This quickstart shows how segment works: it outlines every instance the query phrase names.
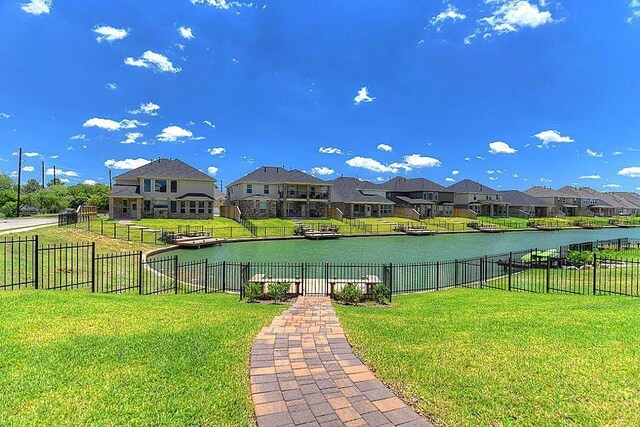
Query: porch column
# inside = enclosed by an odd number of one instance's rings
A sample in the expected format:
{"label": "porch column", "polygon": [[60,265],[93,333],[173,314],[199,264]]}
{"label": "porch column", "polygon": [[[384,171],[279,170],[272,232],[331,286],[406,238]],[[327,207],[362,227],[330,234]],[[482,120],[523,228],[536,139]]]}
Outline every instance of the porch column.
{"label": "porch column", "polygon": [[109,198],[109,219],[114,219],[114,205],[115,201],[114,198]]}
{"label": "porch column", "polygon": [[494,205],[492,204],[490,204],[490,217],[494,217]]}
{"label": "porch column", "polygon": [[353,218],[354,216],[354,205],[352,202],[350,205],[349,203],[350,209],[350,217]]}
{"label": "porch column", "polygon": [[136,199],[137,210],[136,211],[136,216],[137,220],[141,220],[142,218],[142,212],[144,201],[143,199]]}
{"label": "porch column", "polygon": [[381,211],[382,205],[380,204],[379,205],[378,204],[377,215],[379,219],[382,215],[381,216]]}

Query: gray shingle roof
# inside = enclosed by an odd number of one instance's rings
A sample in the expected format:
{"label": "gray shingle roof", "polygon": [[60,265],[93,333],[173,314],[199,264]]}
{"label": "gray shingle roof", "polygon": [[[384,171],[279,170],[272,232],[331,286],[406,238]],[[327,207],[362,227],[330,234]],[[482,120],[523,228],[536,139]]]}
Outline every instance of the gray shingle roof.
{"label": "gray shingle roof", "polygon": [[380,185],[388,191],[399,192],[416,192],[429,191],[448,192],[450,190],[443,186],[432,181],[422,178],[415,178],[409,179],[402,177],[396,177]]}
{"label": "gray shingle roof", "polygon": [[495,189],[481,184],[477,182],[467,179],[466,179],[451,185],[447,188],[458,193],[498,193]]}
{"label": "gray shingle roof", "polygon": [[515,190],[507,190],[505,191],[500,191],[500,193],[503,197],[504,201],[514,206],[523,206],[546,207],[551,207],[555,205],[547,201],[537,198],[526,193],[521,191]]}
{"label": "gray shingle roof", "polygon": [[197,198],[201,199],[204,198],[212,200],[214,200],[214,198],[204,193],[187,193],[176,198],[176,200],[181,200],[189,198]]}
{"label": "gray shingle roof", "polygon": [[134,197],[141,198],[142,196],[140,195],[139,186],[125,185],[114,185],[110,191],[110,196],[115,197]]}
{"label": "gray shingle roof", "polygon": [[640,207],[640,194],[639,194],[632,192],[612,192],[608,193],[611,194],[618,198],[625,200],[631,203],[637,207]]}
{"label": "gray shingle roof", "polygon": [[540,198],[541,197],[549,198],[553,197],[555,198],[566,197],[558,191],[551,188],[544,187],[540,186],[535,186],[523,191],[527,194],[531,196]]}
{"label": "gray shingle roof", "polygon": [[289,170],[279,167],[263,166],[227,185],[231,186],[243,183],[278,183],[297,184],[320,185],[328,185],[327,182],[308,174],[298,170]]}
{"label": "gray shingle roof", "polygon": [[436,202],[421,198],[411,198],[403,196],[398,196],[397,198],[402,201],[409,204],[413,205],[434,204]]}
{"label": "gray shingle roof", "polygon": [[332,184],[331,201],[334,203],[364,203],[387,204],[393,204],[393,202],[380,195],[375,195],[367,194],[367,190],[385,190],[380,186],[369,181],[362,181],[356,178],[342,177],[328,182]]}
{"label": "gray shingle roof", "polygon": [[204,180],[214,182],[217,180],[178,159],[167,159],[161,158],[135,169],[129,171],[115,177],[114,181],[123,180],[134,180],[140,177],[154,177],[163,178]]}

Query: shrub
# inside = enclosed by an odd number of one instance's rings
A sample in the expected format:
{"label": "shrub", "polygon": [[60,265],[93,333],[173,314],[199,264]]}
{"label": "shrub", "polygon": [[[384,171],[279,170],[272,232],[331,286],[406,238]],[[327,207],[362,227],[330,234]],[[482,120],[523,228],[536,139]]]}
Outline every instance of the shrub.
{"label": "shrub", "polygon": [[390,291],[388,287],[383,284],[378,284],[373,288],[372,292],[373,296],[377,303],[381,304],[385,304],[389,299],[390,295]]}
{"label": "shrub", "polygon": [[260,297],[263,295],[263,289],[261,284],[253,282],[250,282],[245,285],[245,294],[248,302],[252,303],[256,301]]}
{"label": "shrub", "polygon": [[348,283],[350,284],[345,285],[343,289],[334,293],[334,297],[339,301],[347,305],[352,304],[358,304],[362,299],[363,293],[359,287],[352,283]]}
{"label": "shrub", "polygon": [[273,299],[275,304],[283,301],[288,293],[290,288],[290,283],[272,283],[268,285],[268,295]]}
{"label": "shrub", "polygon": [[593,253],[589,251],[570,251],[567,256],[567,258],[572,265],[579,267],[589,264],[593,262]]}

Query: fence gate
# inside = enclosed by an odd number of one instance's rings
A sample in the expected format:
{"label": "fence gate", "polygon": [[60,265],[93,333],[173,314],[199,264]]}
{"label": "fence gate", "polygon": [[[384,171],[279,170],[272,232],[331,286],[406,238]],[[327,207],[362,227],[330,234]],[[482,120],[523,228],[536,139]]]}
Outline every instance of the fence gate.
{"label": "fence gate", "polygon": [[302,289],[302,295],[313,296],[325,296],[329,294],[329,264],[321,264],[311,263],[309,264],[305,264],[304,273],[304,277]]}

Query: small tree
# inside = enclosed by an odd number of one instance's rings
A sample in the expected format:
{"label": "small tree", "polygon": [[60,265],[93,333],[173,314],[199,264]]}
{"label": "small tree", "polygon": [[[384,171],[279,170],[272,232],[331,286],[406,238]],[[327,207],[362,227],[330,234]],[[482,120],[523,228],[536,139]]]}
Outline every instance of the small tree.
{"label": "small tree", "polygon": [[289,293],[290,285],[289,283],[272,283],[268,285],[268,295],[273,299],[275,304],[277,304],[283,301],[288,293]]}
{"label": "small tree", "polygon": [[247,302],[252,303],[257,301],[257,299],[263,295],[263,290],[262,285],[254,282],[250,282],[245,285],[245,293],[247,300]]}

